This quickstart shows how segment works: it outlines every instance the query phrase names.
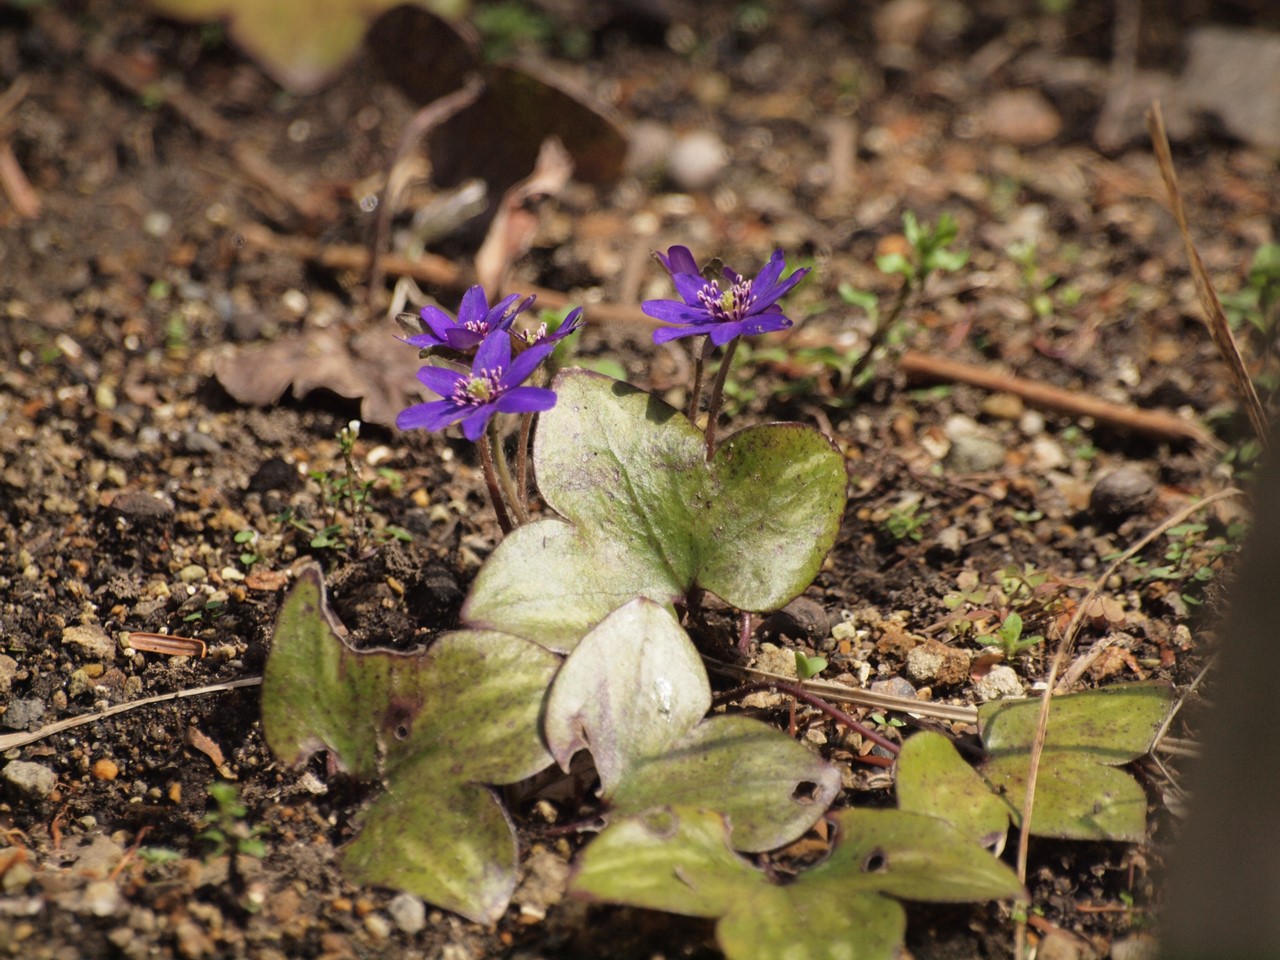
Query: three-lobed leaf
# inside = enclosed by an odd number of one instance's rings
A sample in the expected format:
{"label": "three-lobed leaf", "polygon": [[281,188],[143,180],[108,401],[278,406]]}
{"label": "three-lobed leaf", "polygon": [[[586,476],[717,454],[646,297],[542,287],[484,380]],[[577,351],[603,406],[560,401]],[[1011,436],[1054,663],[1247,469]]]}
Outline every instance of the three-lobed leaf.
{"label": "three-lobed leaf", "polygon": [[542,520],[518,529],[498,547],[480,571],[461,614],[471,626],[505,630],[563,652],[572,649],[586,631],[627,600],[638,595],[671,606],[696,586],[709,590],[739,610],[762,611],[780,608],[808,587],[837,535],[845,504],[846,477],[842,455],[822,433],[798,424],[766,424],[746,428],[725,439],[707,463],[703,435],[682,414],[652,395],[598,374],[576,369],[561,372],[554,381],[558,405],[541,416],[533,453],[540,489],[548,504],[569,522]]}
{"label": "three-lobed leaf", "polygon": [[898,810],[843,810],[833,816],[838,826],[838,840],[829,858],[784,887],[775,885],[760,871],[731,851],[726,822],[711,810],[675,807],[613,823],[581,853],[570,885],[573,893],[591,899],[624,903],[691,916],[718,918],[717,939],[729,960],[836,960],[886,960],[899,954],[905,929],[905,913],[898,899],[954,902],[1018,897],[1023,892],[1011,870],[951,825],[936,818]]}
{"label": "three-lobed leaf", "polygon": [[263,681],[263,728],[269,747],[286,763],[297,766],[319,750],[328,750],[338,767],[361,779],[379,779],[387,790],[361,814],[359,835],[341,853],[351,879],[409,890],[434,903],[482,923],[495,921],[505,909],[517,880],[517,842],[504,809],[485,784],[509,784],[533,775],[551,762],[537,730],[542,701],[560,660],[537,644],[498,632],[460,631],[442,636],[426,652],[356,651],[342,642],[340,627],[326,605],[320,568],[310,563],[282,605]]}
{"label": "three-lobed leaf", "polygon": [[618,609],[592,630],[566,659],[547,697],[544,726],[547,743],[557,762],[566,770],[578,749],[590,749],[601,781],[601,794],[615,818],[673,804],[711,808],[730,818],[734,848],[753,851],[776,848],[798,837],[820,817],[840,790],[839,771],[781,732],[761,722],[736,715],[703,718],[712,701],[706,673],[695,647],[669,612],[651,601],[638,599]]}

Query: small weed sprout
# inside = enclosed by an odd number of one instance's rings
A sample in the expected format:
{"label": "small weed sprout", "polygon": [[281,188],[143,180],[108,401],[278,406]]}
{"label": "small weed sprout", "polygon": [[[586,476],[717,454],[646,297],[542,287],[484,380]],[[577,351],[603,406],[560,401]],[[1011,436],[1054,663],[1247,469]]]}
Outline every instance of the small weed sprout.
{"label": "small weed sprout", "polygon": [[266,845],[259,837],[267,829],[261,825],[249,826],[244,820],[248,810],[240,800],[235,785],[225,781],[215,781],[208,786],[207,792],[214,805],[212,813],[204,819],[204,829],[195,837],[209,845],[207,856],[210,860],[225,855],[230,855],[234,864],[235,857],[240,855],[261,858],[266,854]]}
{"label": "small weed sprout", "polygon": [[1006,660],[1012,660],[1018,655],[1042,643],[1045,638],[1041,635],[1022,636],[1023,620],[1019,613],[1011,611],[994,633],[982,635],[975,638],[976,642],[984,646],[998,647]]}
{"label": "small weed sprout", "polygon": [[927,511],[921,511],[919,500],[910,500],[891,509],[882,522],[883,529],[895,540],[900,541],[909,540],[917,542],[922,540],[925,526],[933,515]]}
{"label": "small weed sprout", "polygon": [[818,656],[809,657],[801,650],[794,651],[797,674],[801,682],[809,680],[821,673],[828,666],[828,662],[824,657]]}

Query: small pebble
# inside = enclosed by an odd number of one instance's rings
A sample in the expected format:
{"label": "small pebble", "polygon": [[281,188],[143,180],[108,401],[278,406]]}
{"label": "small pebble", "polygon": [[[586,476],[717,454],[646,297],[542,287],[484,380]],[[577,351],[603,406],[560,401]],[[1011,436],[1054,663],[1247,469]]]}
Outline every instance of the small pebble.
{"label": "small pebble", "polygon": [[363,923],[367,932],[376,940],[386,940],[391,934],[392,930],[391,925],[385,917],[376,912],[367,914],[363,919]]}
{"label": "small pebble", "polygon": [[1021,682],[1013,669],[1005,665],[994,665],[986,675],[975,682],[973,688],[974,697],[980,701],[1023,697],[1025,693]]}
{"label": "small pebble", "polygon": [[18,665],[15,659],[7,655],[0,654],[0,694],[7,694],[11,687],[12,682],[16,675],[18,670]]}
{"label": "small pebble", "polygon": [[90,883],[85,887],[81,905],[82,911],[98,917],[106,917],[115,914],[120,907],[122,902],[119,891],[114,882],[107,880],[98,880]]}
{"label": "small pebble", "polygon": [[183,433],[181,440],[182,449],[187,453],[198,454],[216,454],[222,451],[221,445],[212,437],[207,434],[197,431],[188,431]]}
{"label": "small pebble", "polygon": [[1117,522],[1142,511],[1156,498],[1156,485],[1151,476],[1140,467],[1127,465],[1107,474],[1097,481],[1090,495],[1089,510],[1097,519],[1108,522]]}
{"label": "small pebble", "polygon": [[147,522],[155,522],[170,519],[174,513],[174,507],[158,497],[139,491],[126,491],[114,497],[109,506],[110,510],[136,521]]}
{"label": "small pebble", "polygon": [[408,893],[400,893],[392,899],[387,909],[398,929],[405,934],[413,936],[426,927],[426,914],[424,902],[418,897]]}
{"label": "small pebble", "polygon": [[760,630],[762,636],[769,638],[786,637],[793,640],[819,641],[830,633],[831,619],[823,605],[808,597],[801,596],[793,600],[783,608],[770,615],[761,623]]}
{"label": "small pebble", "polygon": [[91,769],[91,773],[95,779],[106,781],[111,781],[115,779],[119,772],[119,767],[115,762],[107,758],[101,758],[94,763]]}
{"label": "small pebble", "polygon": [[957,686],[967,682],[972,658],[968,651],[947,646],[931,638],[908,651],[904,670],[910,679],[918,683],[931,683],[942,687]]}
{"label": "small pebble", "polygon": [[89,624],[69,627],[63,630],[61,640],[63,646],[75,647],[86,659],[109,662],[114,659],[117,649],[117,643],[98,625]]}
{"label": "small pebble", "polygon": [[728,151],[719,137],[711,131],[696,130],[679,137],[671,149],[668,159],[668,173],[674,183],[683,190],[692,192],[705,189],[715,182],[728,164]]}
{"label": "small pebble", "polygon": [[45,705],[40,699],[20,699],[10,702],[7,709],[0,718],[0,722],[9,729],[20,730],[30,729],[37,725],[44,714],[46,709]]}

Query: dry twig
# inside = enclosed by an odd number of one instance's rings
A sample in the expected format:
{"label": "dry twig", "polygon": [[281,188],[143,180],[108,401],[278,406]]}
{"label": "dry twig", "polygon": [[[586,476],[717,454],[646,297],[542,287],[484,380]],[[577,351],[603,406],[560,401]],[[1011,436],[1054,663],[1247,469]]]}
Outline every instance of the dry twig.
{"label": "dry twig", "polygon": [[1241,397],[1251,424],[1259,441],[1264,448],[1268,445],[1270,433],[1265,412],[1203,263],[1191,237],[1173,163],[1159,103],[1154,102],[1148,114],[1148,125],[1157,159],[1169,198],[1170,207],[1186,247],[1194,282],[1209,331],[1228,368],[1233,381]]}
{"label": "dry twig", "polygon": [[1070,391],[989,368],[907,349],[899,360],[901,368],[909,377],[960,382],[990,390],[1015,394],[1032,405],[1070,416],[1089,417],[1113,427],[1153,436],[1170,441],[1190,441],[1221,450],[1222,444],[1202,425],[1165,411],[1149,410],[1114,403],[1076,391]]}

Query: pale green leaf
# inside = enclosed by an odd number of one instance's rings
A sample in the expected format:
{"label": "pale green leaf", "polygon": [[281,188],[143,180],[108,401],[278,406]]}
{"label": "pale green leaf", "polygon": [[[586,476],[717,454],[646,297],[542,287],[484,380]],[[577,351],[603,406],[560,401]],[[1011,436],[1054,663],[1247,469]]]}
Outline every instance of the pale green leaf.
{"label": "pale green leaf", "polygon": [[649,600],[635,600],[610,615],[584,638],[566,660],[547,697],[544,726],[548,747],[565,770],[576,750],[590,749],[601,777],[601,794],[615,816],[638,813],[673,803],[715,809],[730,820],[735,849],[756,851],[777,847],[799,836],[820,817],[841,788],[838,771],[800,744],[762,722],[742,717],[701,718],[711,704],[709,682],[697,651],[671,614]]}

